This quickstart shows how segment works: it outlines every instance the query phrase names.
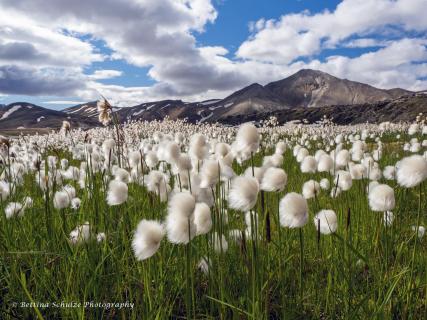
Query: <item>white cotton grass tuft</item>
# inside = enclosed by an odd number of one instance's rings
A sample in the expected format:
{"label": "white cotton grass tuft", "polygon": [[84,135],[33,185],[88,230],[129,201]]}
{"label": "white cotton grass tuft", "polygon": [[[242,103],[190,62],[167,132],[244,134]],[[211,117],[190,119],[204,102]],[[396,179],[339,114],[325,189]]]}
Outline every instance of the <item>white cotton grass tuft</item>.
{"label": "white cotton grass tuft", "polygon": [[283,155],[285,152],[287,148],[287,146],[285,142],[284,141],[280,141],[276,144],[275,153],[276,154],[278,154]]}
{"label": "white cotton grass tuft", "polygon": [[425,233],[426,230],[424,226],[418,226],[418,229],[416,225],[412,226],[412,230],[415,232],[417,232],[417,235],[420,239],[424,237]]}
{"label": "white cotton grass tuft", "polygon": [[321,179],[319,184],[321,189],[326,190],[326,191],[329,190],[330,186],[330,182],[327,178],[323,178]]}
{"label": "white cotton grass tuft", "polygon": [[209,258],[207,257],[202,257],[198,264],[198,268],[206,275],[209,273],[209,269],[211,264]]}
{"label": "white cotton grass tuft", "polygon": [[100,243],[106,240],[106,234],[103,232],[101,232],[97,234],[96,236],[96,240],[99,244]]}
{"label": "white cotton grass tuft", "polygon": [[287,182],[287,176],[286,172],[282,169],[277,168],[273,167],[270,167],[265,171],[261,181],[260,187],[262,191],[273,192],[283,191],[284,188]]}
{"label": "white cotton grass tuft", "polygon": [[228,203],[230,208],[237,210],[246,212],[250,210],[254,207],[256,203],[259,190],[259,184],[256,178],[251,177],[239,176],[232,180],[231,187],[229,191],[228,198]]}
{"label": "white cotton grass tuft", "polygon": [[252,167],[248,167],[244,172],[244,176],[249,177],[254,177],[257,179],[258,183],[261,183],[262,179],[266,169],[265,167],[254,167],[252,170]]}
{"label": "white cotton grass tuft", "polygon": [[279,206],[280,221],[280,225],[284,227],[295,228],[303,227],[307,223],[308,219],[308,207],[306,199],[301,195],[297,193],[292,192],[285,195],[281,200]]}
{"label": "white cotton grass tuft", "polygon": [[306,156],[302,161],[300,166],[301,172],[306,173],[315,173],[317,168],[317,163],[316,159],[312,156]]}
{"label": "white cotton grass tuft", "polygon": [[207,155],[208,153],[208,147],[206,142],[206,138],[204,135],[197,133],[192,136],[190,140],[189,149],[189,154],[191,158],[197,161],[203,160]]}
{"label": "white cotton grass tuft", "polygon": [[71,201],[71,208],[74,210],[78,210],[80,208],[81,204],[81,200],[78,198],[73,198]]}
{"label": "white cotton grass tuft", "polygon": [[426,159],[420,155],[413,155],[400,160],[396,165],[396,174],[397,182],[402,186],[407,188],[411,188],[416,186],[423,182],[427,177],[427,159]]}
{"label": "white cotton grass tuft", "polygon": [[208,205],[204,203],[196,203],[194,213],[194,222],[196,226],[196,235],[199,235],[206,234],[211,230],[212,226],[212,221],[210,209]]}
{"label": "white cotton grass tuft", "polygon": [[321,155],[318,162],[317,169],[320,172],[328,172],[332,170],[334,165],[333,160],[329,155],[325,154],[324,154],[322,155]]}
{"label": "white cotton grass tuft", "polygon": [[1,180],[0,183],[0,200],[3,201],[4,201],[9,197],[10,193],[10,184],[5,181]]}
{"label": "white cotton grass tuft", "polygon": [[127,183],[126,184],[130,182],[130,175],[128,171],[122,168],[118,168],[114,170],[114,174],[115,180],[125,182],[123,183]]}
{"label": "white cotton grass tuft", "polygon": [[54,203],[54,208],[59,210],[67,208],[70,204],[70,198],[67,192],[63,190],[62,191],[58,191],[54,194],[53,205]]}
{"label": "white cotton grass tuft", "polygon": [[394,215],[392,211],[385,211],[383,217],[383,222],[386,227],[390,227],[393,223],[394,219]]}
{"label": "white cotton grass tuft", "polygon": [[203,188],[211,188],[219,181],[221,173],[221,169],[219,164],[217,161],[209,160],[210,161],[205,161],[201,169],[201,174],[200,172],[201,180],[200,187]]}
{"label": "white cotton grass tuft", "polygon": [[228,249],[228,243],[224,235],[221,235],[221,236],[216,232],[214,232],[213,235],[213,243],[215,252],[220,253],[226,252]]}
{"label": "white cotton grass tuft", "polygon": [[313,220],[315,226],[318,231],[323,234],[328,234],[335,233],[337,229],[338,225],[337,217],[335,212],[332,210],[320,210],[316,215]]}
{"label": "white cotton grass tuft", "polygon": [[330,193],[330,197],[332,198],[336,198],[342,193],[342,189],[338,186],[334,185],[336,186],[333,186]]}
{"label": "white cotton grass tuft", "polygon": [[74,230],[70,232],[70,243],[76,245],[74,244],[79,244],[84,243],[89,241],[91,237],[91,234],[89,222],[85,222],[84,224],[77,226]]}
{"label": "white cotton grass tuft", "polygon": [[129,166],[132,168],[136,168],[141,167],[141,153],[138,151],[132,151],[128,153]]}
{"label": "white cotton grass tuft", "polygon": [[195,200],[194,196],[187,192],[178,192],[173,195],[169,201],[168,208],[168,214],[165,222],[168,240],[172,243],[179,244],[186,244],[196,236],[196,225],[194,221]]}
{"label": "white cotton grass tuft", "polygon": [[66,192],[70,200],[71,200],[71,199],[76,197],[76,191],[74,187],[70,185],[67,185],[62,188],[62,191]]}
{"label": "white cotton grass tuft", "polygon": [[386,166],[383,171],[383,175],[385,179],[390,180],[394,180],[396,176],[396,170],[395,166]]}
{"label": "white cotton grass tuft", "polygon": [[351,175],[351,178],[355,180],[359,180],[365,178],[367,175],[366,167],[361,164],[354,164],[350,166],[349,167],[349,171]]}
{"label": "white cotton grass tuft", "polygon": [[316,197],[320,190],[320,185],[317,181],[313,180],[309,180],[304,183],[302,189],[302,195],[303,195],[305,199],[310,199]]}
{"label": "white cotton grass tuft", "polygon": [[140,221],[134,233],[132,244],[132,248],[134,252],[136,258],[140,261],[144,260],[154,255],[158,250],[160,246],[161,241],[165,235],[165,231],[161,223],[157,222],[159,221],[146,220],[145,219]]}
{"label": "white cotton grass tuft", "polygon": [[379,184],[369,191],[368,199],[369,197],[369,203],[371,210],[380,212],[389,211],[393,210],[395,206],[395,201],[394,190],[389,186],[385,184]]}
{"label": "white cotton grass tuft", "polygon": [[243,123],[239,128],[236,137],[234,146],[237,152],[248,153],[254,153],[258,150],[260,142],[260,136],[257,128],[251,123]]}
{"label": "white cotton grass tuft", "polygon": [[341,188],[342,191],[346,191],[350,189],[352,185],[352,179],[351,174],[347,171],[341,170],[336,173],[335,178],[334,184]]}
{"label": "white cotton grass tuft", "polygon": [[109,186],[107,194],[107,204],[110,206],[114,206],[122,204],[127,201],[128,195],[128,187],[125,182],[114,180],[109,183]]}
{"label": "white cotton grass tuft", "polygon": [[304,159],[305,157],[309,155],[309,151],[306,148],[302,147],[298,150],[296,157],[297,162],[301,163]]}
{"label": "white cotton grass tuft", "polygon": [[24,209],[22,204],[17,202],[11,202],[6,206],[5,210],[5,214],[7,219],[9,219],[15,216],[22,217],[24,214]]}
{"label": "white cotton grass tuft", "polygon": [[347,166],[348,163],[350,159],[350,154],[348,150],[344,149],[343,149],[338,152],[337,152],[335,160],[336,167],[342,168]]}
{"label": "white cotton grass tuft", "polygon": [[159,160],[155,152],[154,151],[150,151],[146,154],[145,159],[145,161],[148,167],[152,169],[156,167],[159,161]]}

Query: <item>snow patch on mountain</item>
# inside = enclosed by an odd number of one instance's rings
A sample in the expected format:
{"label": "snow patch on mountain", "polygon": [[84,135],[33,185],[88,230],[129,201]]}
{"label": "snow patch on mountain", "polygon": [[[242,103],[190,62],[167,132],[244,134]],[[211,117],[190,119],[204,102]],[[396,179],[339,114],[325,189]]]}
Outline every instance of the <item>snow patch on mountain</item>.
{"label": "snow patch on mountain", "polygon": [[8,118],[12,113],[18,110],[23,106],[20,105],[16,105],[14,106],[4,113],[0,119],[1,120]]}

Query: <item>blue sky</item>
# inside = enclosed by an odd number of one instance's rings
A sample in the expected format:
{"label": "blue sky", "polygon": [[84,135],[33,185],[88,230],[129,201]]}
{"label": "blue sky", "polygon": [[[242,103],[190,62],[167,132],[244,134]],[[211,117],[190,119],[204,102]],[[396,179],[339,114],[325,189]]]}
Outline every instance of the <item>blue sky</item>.
{"label": "blue sky", "polygon": [[18,2],[11,0],[0,0],[0,103],[28,101],[51,108],[60,109],[66,106],[97,99],[101,93],[117,104],[127,106],[147,101],[171,98],[189,101],[225,96],[238,89],[253,82],[264,84],[286,77],[302,68],[319,69],[337,76],[367,83],[382,88],[401,87],[414,90],[427,89],[427,23],[423,13],[427,7],[427,0],[347,0],[343,1],[279,0],[161,0],[155,1],[121,0],[66,1],[62,0],[26,0]]}

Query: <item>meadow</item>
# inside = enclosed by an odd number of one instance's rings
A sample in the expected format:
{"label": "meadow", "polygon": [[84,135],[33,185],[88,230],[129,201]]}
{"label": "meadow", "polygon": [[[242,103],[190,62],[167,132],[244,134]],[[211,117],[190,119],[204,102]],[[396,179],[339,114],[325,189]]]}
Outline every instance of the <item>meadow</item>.
{"label": "meadow", "polygon": [[131,122],[121,126],[108,111],[104,114],[100,118],[106,126],[86,131],[71,128],[66,122],[61,131],[43,135],[22,136],[12,139],[0,138],[0,318],[5,319],[402,319],[427,319],[427,249],[424,235],[427,222],[427,127],[422,114],[411,124],[367,124],[338,127],[326,119],[318,124],[286,124],[279,127],[273,118],[257,127],[249,123],[236,127],[207,124],[192,125],[184,121]]}

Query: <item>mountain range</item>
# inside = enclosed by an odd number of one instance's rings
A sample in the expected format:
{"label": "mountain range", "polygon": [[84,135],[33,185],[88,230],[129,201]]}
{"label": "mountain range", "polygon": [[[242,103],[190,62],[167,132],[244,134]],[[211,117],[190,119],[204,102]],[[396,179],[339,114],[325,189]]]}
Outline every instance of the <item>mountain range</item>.
{"label": "mountain range", "polygon": [[[166,100],[142,103],[131,107],[114,109],[122,122],[134,120],[159,120],[167,117],[171,119],[186,118],[192,123],[211,122],[219,122],[233,125],[246,121],[259,121],[274,115],[282,122],[305,119],[309,122],[316,122],[326,115],[338,124],[387,121],[412,121],[418,113],[427,111],[427,94],[398,88],[387,90],[381,89],[365,84],[335,77],[327,73],[315,70],[303,69],[287,78],[264,85],[255,83],[233,93],[223,99],[215,99],[197,102],[185,102],[181,100]],[[55,111],[29,103],[21,102],[0,106],[0,131],[50,130],[59,128],[64,120],[69,121],[73,127],[89,128],[99,125],[96,101],[70,107],[60,111]]]}

